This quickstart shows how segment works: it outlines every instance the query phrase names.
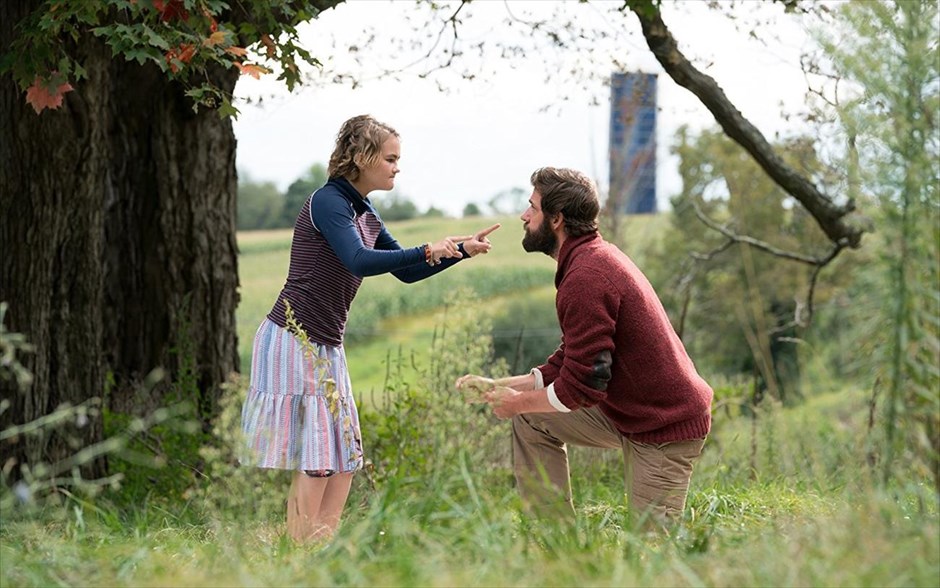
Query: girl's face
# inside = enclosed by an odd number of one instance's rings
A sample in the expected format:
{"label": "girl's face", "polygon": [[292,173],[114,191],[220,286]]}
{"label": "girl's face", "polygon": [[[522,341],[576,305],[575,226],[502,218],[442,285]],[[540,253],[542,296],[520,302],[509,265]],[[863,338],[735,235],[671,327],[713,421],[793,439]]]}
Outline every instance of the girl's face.
{"label": "girl's face", "polygon": [[373,164],[360,170],[360,174],[356,183],[363,189],[359,190],[364,196],[374,190],[388,191],[393,189],[395,176],[399,172],[398,163],[400,156],[400,142],[397,136],[391,135],[383,142],[381,153],[377,161]]}

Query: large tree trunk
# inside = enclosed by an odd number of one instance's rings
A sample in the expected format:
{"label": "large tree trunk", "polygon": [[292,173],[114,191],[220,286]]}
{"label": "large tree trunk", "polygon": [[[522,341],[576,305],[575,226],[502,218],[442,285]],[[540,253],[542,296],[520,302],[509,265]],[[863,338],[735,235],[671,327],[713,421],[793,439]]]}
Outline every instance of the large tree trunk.
{"label": "large tree trunk", "polygon": [[[29,390],[17,391],[10,382],[0,382],[2,398],[11,400],[11,409],[0,415],[0,427],[37,418],[66,402],[74,404],[104,395],[108,381],[108,402],[114,409],[142,411],[161,403],[165,384],[141,398],[139,382],[152,368],[163,366],[172,380],[182,364],[191,366],[198,386],[196,402],[210,413],[220,382],[238,366],[235,318],[237,287],[235,228],[235,139],[230,121],[206,109],[195,115],[179,84],[169,84],[157,69],[111,59],[110,50],[90,36],[79,40],[78,51],[87,56],[88,80],[77,83],[61,109],[36,115],[8,75],[0,78],[0,272],[0,300],[9,301],[8,328],[24,333],[36,349],[23,363],[35,374]],[[54,461],[74,452],[64,435],[52,435],[1,447],[0,467],[12,457],[19,461]],[[40,1],[0,3],[0,52],[7,52],[15,32],[13,28]],[[78,441],[85,443],[101,438],[101,423],[95,420],[79,431]],[[238,74],[217,71],[217,84],[232,91]]]}
{"label": "large tree trunk", "polygon": [[[0,299],[9,302],[8,329],[25,333],[36,350],[22,362],[35,376],[30,388],[19,392],[10,381],[0,381],[3,398],[11,401],[11,408],[0,417],[0,426],[32,420],[67,402],[75,404],[102,393],[105,369],[101,356],[103,280],[103,203],[108,172],[107,94],[101,90],[109,84],[105,55],[95,49],[87,70],[90,78],[78,92],[72,92],[63,108],[37,117],[9,76],[0,77],[0,287]],[[12,456],[21,462],[27,455],[33,462],[42,457],[53,459],[70,451],[64,435],[20,438],[15,445],[2,447],[4,466]],[[21,2],[0,3],[0,52],[7,52],[17,23],[34,6]],[[95,419],[78,434],[84,443],[101,436],[101,423]]]}
{"label": "large tree trunk", "polygon": [[[116,61],[111,70],[116,74],[110,111],[111,179],[105,208],[104,303],[108,310],[102,334],[106,365],[116,374],[118,387],[112,401],[113,408],[126,412],[162,405],[163,386],[145,399],[139,396],[141,379],[154,367],[165,366],[171,375],[192,369],[200,397],[187,399],[198,403],[205,418],[212,413],[217,385],[238,368],[234,310],[238,303],[235,228],[237,182],[235,166],[235,140],[230,118],[222,119],[212,110],[202,109],[197,115],[177,84],[168,84],[159,70]],[[232,91],[238,74],[234,71],[217,73],[217,84]]]}

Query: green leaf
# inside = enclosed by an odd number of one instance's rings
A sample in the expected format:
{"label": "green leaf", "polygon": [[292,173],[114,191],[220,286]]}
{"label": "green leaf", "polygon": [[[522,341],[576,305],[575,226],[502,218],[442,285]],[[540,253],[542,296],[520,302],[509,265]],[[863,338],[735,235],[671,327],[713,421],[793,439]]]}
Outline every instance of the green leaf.
{"label": "green leaf", "polygon": [[71,73],[72,67],[72,60],[67,57],[62,57],[59,61],[57,66],[58,72],[66,76],[67,77]]}
{"label": "green leaf", "polygon": [[130,49],[124,53],[126,61],[131,61],[136,60],[138,64],[143,65],[151,56],[143,49]]}
{"label": "green leaf", "polygon": [[165,39],[146,25],[142,25],[145,37],[150,45],[160,48],[164,50],[168,50],[170,46]]}
{"label": "green leaf", "polygon": [[4,74],[8,72],[12,69],[13,65],[17,63],[16,59],[12,52],[8,52],[0,56],[0,74]]}
{"label": "green leaf", "polygon": [[220,118],[231,117],[237,119],[239,113],[238,109],[234,107],[228,99],[224,99],[221,105],[218,109],[218,113]]}
{"label": "green leaf", "polygon": [[185,92],[186,95],[196,101],[200,101],[205,93],[204,87],[200,86],[196,87],[190,89]]}

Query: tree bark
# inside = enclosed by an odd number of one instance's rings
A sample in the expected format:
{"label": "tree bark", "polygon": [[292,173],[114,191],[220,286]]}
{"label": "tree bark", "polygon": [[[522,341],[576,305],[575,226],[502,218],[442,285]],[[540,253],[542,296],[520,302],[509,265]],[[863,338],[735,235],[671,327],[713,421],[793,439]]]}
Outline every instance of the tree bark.
{"label": "tree bark", "polygon": [[[107,404],[116,410],[142,412],[163,402],[166,384],[141,397],[140,380],[155,367],[165,367],[171,381],[185,364],[195,384],[192,391],[203,415],[211,413],[219,383],[238,367],[235,315],[238,282],[235,234],[235,138],[230,121],[205,108],[196,115],[179,84],[169,83],[158,69],[111,58],[110,50],[89,34],[76,43],[90,77],[66,95],[62,109],[35,114],[8,74],[0,79],[0,301],[9,301],[8,328],[25,334],[36,350],[23,362],[35,375],[29,390],[17,391],[10,382],[0,382],[0,397],[11,401],[11,409],[0,415],[0,428],[44,416],[63,402],[76,403],[108,393]],[[0,467],[13,457],[18,463],[58,460],[75,452],[65,432],[1,447]],[[15,34],[14,26],[41,1],[0,3],[0,51],[7,52]],[[82,445],[102,438],[101,422],[96,419],[76,433]],[[237,79],[237,71],[212,72],[220,87],[231,92]],[[104,464],[89,468],[99,473]]]}
{"label": "tree bark", "polygon": [[[198,389],[180,390],[185,394],[194,392],[203,417],[212,415],[217,385],[239,367],[234,315],[238,300],[237,255],[235,220],[237,181],[235,166],[235,140],[231,120],[203,107],[197,115],[179,84],[169,83],[155,67],[142,68],[124,61],[111,65],[116,77],[110,93],[115,97],[110,110],[111,180],[105,206],[104,305],[107,310],[102,334],[106,365],[114,372],[117,387],[110,405],[124,413],[161,406],[166,387],[161,386],[142,399],[140,383],[150,369],[160,366],[177,376],[183,367]],[[217,85],[231,92],[239,75],[235,72],[214,72]]]}
{"label": "tree bark", "polygon": [[854,209],[854,202],[850,200],[844,205],[837,204],[823,193],[810,181],[784,162],[757,128],[752,125],[730,101],[714,79],[697,70],[679,50],[676,41],[664,23],[657,7],[648,0],[640,0],[627,3],[638,19],[649,47],[666,72],[676,83],[692,92],[712,113],[726,134],[744,148],[775,182],[796,199],[808,210],[832,242],[856,248],[860,246],[862,234],[868,229],[850,217]]}
{"label": "tree bark", "polygon": [[[38,418],[65,402],[75,404],[102,393],[105,369],[100,354],[103,270],[100,260],[104,248],[102,208],[108,157],[106,130],[108,73],[102,53],[88,45],[88,80],[79,91],[69,93],[63,108],[39,117],[27,104],[10,76],[0,77],[0,211],[0,299],[10,302],[8,329],[24,333],[36,349],[22,361],[35,377],[29,390],[18,391],[10,381],[0,381],[2,398],[11,401],[11,408],[0,417],[0,427]],[[70,450],[66,437],[76,433],[84,443],[101,437],[101,422],[95,419],[80,431],[60,432],[50,436],[21,438],[15,445],[1,447],[3,466],[12,457],[21,463],[24,457],[52,459]],[[40,2],[12,2],[0,4],[0,51],[6,52],[15,32],[12,27]]]}

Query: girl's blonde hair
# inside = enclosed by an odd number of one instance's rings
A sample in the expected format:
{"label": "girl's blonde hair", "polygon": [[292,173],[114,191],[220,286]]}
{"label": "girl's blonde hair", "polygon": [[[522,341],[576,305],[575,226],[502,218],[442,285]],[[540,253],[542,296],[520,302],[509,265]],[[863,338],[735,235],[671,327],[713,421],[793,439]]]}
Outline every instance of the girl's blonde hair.
{"label": "girl's blonde hair", "polygon": [[400,137],[397,131],[390,126],[376,120],[371,115],[359,115],[344,122],[337,135],[334,149],[329,161],[328,170],[329,177],[344,177],[351,181],[357,180],[362,169],[376,163],[381,154],[382,146],[390,136]]}

